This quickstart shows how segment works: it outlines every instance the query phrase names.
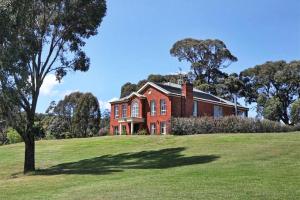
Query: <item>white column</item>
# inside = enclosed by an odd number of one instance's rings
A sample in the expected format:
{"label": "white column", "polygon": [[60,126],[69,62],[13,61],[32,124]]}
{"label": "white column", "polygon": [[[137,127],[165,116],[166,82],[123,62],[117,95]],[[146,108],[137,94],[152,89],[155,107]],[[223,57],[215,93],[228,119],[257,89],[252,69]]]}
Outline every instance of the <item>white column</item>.
{"label": "white column", "polygon": [[122,126],[120,122],[119,129],[119,135],[123,134],[122,133]]}
{"label": "white column", "polygon": [[133,130],[134,126],[132,125],[134,125],[132,121],[131,123],[131,136],[133,134]]}

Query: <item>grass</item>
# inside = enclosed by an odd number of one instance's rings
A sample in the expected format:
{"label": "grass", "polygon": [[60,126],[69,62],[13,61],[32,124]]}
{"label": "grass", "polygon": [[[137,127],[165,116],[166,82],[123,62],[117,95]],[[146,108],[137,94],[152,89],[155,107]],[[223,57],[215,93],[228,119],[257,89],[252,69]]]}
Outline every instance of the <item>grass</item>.
{"label": "grass", "polygon": [[24,176],[22,173],[24,144],[0,146],[0,199],[67,199],[218,199],[300,199],[300,133],[279,133],[277,134],[223,134],[188,136],[167,136],[163,137],[149,136],[122,136],[80,139],[41,141],[37,142],[36,153],[36,166],[39,170],[34,174]]}

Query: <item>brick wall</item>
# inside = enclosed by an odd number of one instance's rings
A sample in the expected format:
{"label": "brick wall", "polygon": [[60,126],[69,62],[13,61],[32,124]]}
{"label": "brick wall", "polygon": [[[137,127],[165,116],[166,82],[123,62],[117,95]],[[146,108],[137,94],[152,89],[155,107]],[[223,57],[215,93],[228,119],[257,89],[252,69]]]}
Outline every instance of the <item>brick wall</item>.
{"label": "brick wall", "polygon": [[[172,106],[170,97],[169,97],[163,93],[156,89],[152,87],[148,87],[144,89],[143,94],[146,98],[144,106],[145,110],[146,128],[149,133],[150,131],[150,126],[151,122],[156,124],[156,133],[160,135],[160,122],[164,121],[167,125],[167,132],[169,132],[171,127],[170,126],[171,117],[172,113]],[[160,112],[160,100],[162,99],[166,100],[167,110],[165,115],[161,115]],[[151,116],[150,109],[150,103],[153,99],[156,103],[156,114],[155,116]]]}

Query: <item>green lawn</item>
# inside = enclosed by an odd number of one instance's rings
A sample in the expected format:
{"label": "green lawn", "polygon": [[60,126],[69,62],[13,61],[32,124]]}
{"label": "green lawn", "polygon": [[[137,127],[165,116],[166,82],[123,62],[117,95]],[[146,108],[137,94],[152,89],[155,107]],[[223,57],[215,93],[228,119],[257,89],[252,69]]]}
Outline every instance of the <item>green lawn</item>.
{"label": "green lawn", "polygon": [[36,149],[36,166],[39,170],[35,175],[22,176],[23,154],[24,148],[23,144],[11,145],[0,147],[0,199],[65,199],[180,199],[300,199],[300,133],[282,133],[278,134],[223,134],[188,136],[121,136],[51,141],[38,141]]}

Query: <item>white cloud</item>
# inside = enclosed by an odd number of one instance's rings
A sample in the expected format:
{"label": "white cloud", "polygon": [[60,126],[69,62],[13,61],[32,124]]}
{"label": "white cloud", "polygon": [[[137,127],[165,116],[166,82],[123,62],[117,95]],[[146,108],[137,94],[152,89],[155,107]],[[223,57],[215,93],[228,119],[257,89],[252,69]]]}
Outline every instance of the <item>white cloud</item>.
{"label": "white cloud", "polygon": [[111,107],[109,102],[112,101],[119,99],[116,97],[113,98],[107,101],[99,100],[100,111],[101,110],[102,111],[106,109],[111,110]]}
{"label": "white cloud", "polygon": [[48,96],[52,96],[57,94],[58,92],[59,91],[53,89],[59,84],[59,81],[57,81],[55,76],[54,74],[50,74],[46,76],[40,89],[40,91],[41,95]]}

